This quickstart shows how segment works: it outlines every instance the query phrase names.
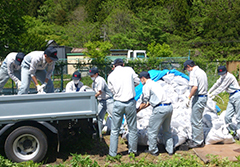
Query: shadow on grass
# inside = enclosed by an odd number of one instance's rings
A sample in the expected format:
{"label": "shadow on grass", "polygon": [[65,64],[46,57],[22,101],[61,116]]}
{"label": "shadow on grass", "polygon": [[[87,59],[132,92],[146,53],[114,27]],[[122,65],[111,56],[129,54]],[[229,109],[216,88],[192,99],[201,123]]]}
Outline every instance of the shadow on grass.
{"label": "shadow on grass", "polygon": [[60,143],[60,151],[58,152],[57,153],[56,148],[49,148],[48,152],[45,158],[44,164],[51,163],[55,162],[57,159],[62,159],[60,160],[65,161],[73,154],[79,154],[84,155],[86,154],[91,155],[95,155],[104,156],[108,154],[109,148],[107,144],[104,139],[104,137],[100,142],[100,138],[94,134],[94,135],[87,134],[87,133],[82,132],[77,136],[72,136],[68,138],[68,139]]}

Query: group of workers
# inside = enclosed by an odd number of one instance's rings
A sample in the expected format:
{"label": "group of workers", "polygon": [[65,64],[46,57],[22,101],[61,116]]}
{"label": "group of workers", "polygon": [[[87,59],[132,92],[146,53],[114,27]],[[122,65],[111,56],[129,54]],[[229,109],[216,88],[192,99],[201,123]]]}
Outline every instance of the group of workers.
{"label": "group of workers", "polygon": [[[225,66],[219,66],[217,70],[220,77],[212,87],[208,90],[208,82],[206,73],[201,69],[191,60],[187,60],[184,64],[184,70],[186,70],[190,73],[189,76],[189,86],[191,86],[190,94],[189,94],[187,103],[185,104],[189,106],[191,100],[193,105],[191,105],[192,109],[191,119],[192,133],[192,139],[187,143],[190,148],[200,147],[204,147],[204,138],[202,122],[202,115],[207,102],[208,97],[212,99],[217,95],[225,90],[229,95],[229,99],[224,120],[225,118],[225,123],[230,134],[232,134],[235,139],[239,139],[240,133],[240,88],[236,78],[235,79],[234,75],[228,72]],[[236,118],[237,126],[232,125],[232,118],[236,113]]]}
{"label": "group of workers", "polygon": [[[21,52],[17,53],[18,52],[12,52],[7,55],[3,62],[1,66],[0,73],[0,90],[3,90],[2,89],[10,77],[15,83],[18,91],[18,95],[25,94],[29,93],[28,92],[31,80],[33,81],[36,87],[38,92],[44,92],[45,88],[47,93],[51,93],[54,92],[54,88],[53,83],[51,80],[51,76],[55,67],[55,63],[58,59],[57,55],[57,51],[56,49],[52,47],[48,47],[45,51],[33,51],[26,55],[25,54]],[[37,80],[41,81],[41,85],[40,86]]]}
{"label": "group of workers", "polygon": [[[174,148],[170,125],[173,109],[171,102],[161,85],[151,80],[149,73],[143,70],[138,76],[131,67],[125,67],[123,60],[118,58],[113,63],[112,71],[109,75],[106,82],[103,77],[99,76],[98,69],[94,67],[89,70],[89,75],[93,81],[92,88],[95,92],[95,96],[98,101],[98,118],[99,118],[101,129],[106,111],[111,118],[111,127],[109,155],[114,157],[117,155],[119,131],[122,124],[123,116],[125,115],[128,127],[129,133],[128,143],[129,153],[138,154],[137,149],[138,138],[137,129],[137,113],[141,110],[151,105],[153,109],[149,120],[148,133],[149,146],[146,152],[158,157],[159,152],[157,142],[157,138],[161,125],[163,129],[165,148],[169,155],[174,154]],[[225,66],[218,66],[218,73],[221,76],[208,92],[208,82],[206,73],[191,60],[186,60],[183,65],[185,70],[189,71],[189,79],[190,93],[186,102],[187,106],[192,108],[191,120],[192,132],[192,138],[188,142],[188,148],[204,147],[204,138],[202,122],[202,115],[208,98],[213,98],[220,93],[224,91],[230,94],[224,122],[228,125],[229,132],[235,136],[240,136],[240,88],[236,79],[232,74],[228,72]],[[54,92],[54,88],[51,76],[55,66],[55,62],[58,60],[56,48],[49,47],[44,51],[33,51],[26,55],[21,52],[17,53],[13,52],[7,55],[2,64],[0,70],[0,91],[10,77],[15,82],[19,95],[28,93],[29,86],[32,79],[39,93],[43,92],[50,93]],[[81,81],[81,74],[77,71],[72,74],[72,80],[66,85],[66,92],[78,92],[83,85]],[[143,85],[141,100],[142,102],[138,108],[136,108],[135,93],[135,87],[141,82]],[[233,114],[236,114],[237,126],[233,126],[232,121]],[[39,85],[37,79],[42,83]]]}
{"label": "group of workers", "polygon": [[[157,138],[161,125],[163,130],[163,138],[165,149],[169,155],[173,155],[175,150],[174,148],[170,125],[173,108],[171,101],[166,94],[162,86],[151,80],[149,72],[143,71],[138,76],[131,67],[124,67],[124,63],[122,59],[116,59],[113,64],[113,70],[109,75],[107,79],[108,84],[108,88],[106,90],[113,94],[114,102],[111,97],[105,99],[111,99],[111,105],[107,106],[112,118],[110,140],[109,155],[115,157],[117,154],[118,142],[118,138],[123,116],[125,115],[129,131],[128,144],[128,152],[137,155],[137,141],[138,143],[136,115],[139,111],[151,105],[153,108],[149,121],[148,130],[147,134],[148,134],[149,147],[145,152],[157,157],[159,153],[157,142]],[[204,138],[202,122],[202,117],[204,109],[207,103],[208,98],[213,98],[220,93],[224,91],[230,94],[227,109],[226,108],[225,122],[228,127],[229,132],[235,136],[240,136],[240,88],[236,79],[232,74],[228,72],[225,66],[218,66],[218,74],[220,77],[208,92],[208,81],[206,73],[191,60],[186,60],[183,65],[185,70],[189,71],[189,81],[190,93],[186,102],[187,107],[191,107],[192,111],[191,116],[192,138],[187,143],[189,148],[204,147]],[[136,108],[136,101],[134,100],[135,94],[135,86],[141,82],[143,84],[141,100],[142,102],[138,108]],[[232,121],[233,114],[236,114],[237,126],[233,126]],[[104,89],[95,89],[96,93],[96,96],[104,92]],[[91,77],[93,77],[92,73],[93,69],[90,70]],[[99,85],[94,78],[94,84]],[[98,110],[105,114],[107,111]],[[104,88],[107,88],[105,84]]]}

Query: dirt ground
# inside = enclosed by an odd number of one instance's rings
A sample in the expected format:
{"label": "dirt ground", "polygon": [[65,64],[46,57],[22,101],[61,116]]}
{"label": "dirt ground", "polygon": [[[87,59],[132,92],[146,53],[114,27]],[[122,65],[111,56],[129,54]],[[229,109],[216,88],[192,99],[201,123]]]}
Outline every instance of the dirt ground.
{"label": "dirt ground", "polygon": [[[110,141],[110,135],[104,135],[102,141],[98,138],[97,137],[93,138],[88,138],[82,139],[84,138],[78,139],[74,139],[69,141],[63,145],[61,147],[60,152],[53,151],[49,151],[47,157],[47,161],[41,166],[45,166],[48,164],[54,165],[59,164],[68,164],[72,157],[72,154],[77,153],[75,154],[89,155],[93,162],[95,159],[100,166],[104,166],[108,163],[109,165],[109,163],[106,158],[108,154]],[[153,163],[159,161],[159,157],[162,160],[168,159],[172,157],[167,154],[163,146],[159,145],[160,155],[157,157],[144,153],[144,152],[147,148],[147,146],[138,146],[138,151],[139,155],[135,159],[140,159],[139,160],[143,158],[148,161],[153,162]],[[125,163],[133,161],[129,158],[128,150],[127,141],[125,141],[119,136],[118,150],[118,154],[122,156],[120,160],[120,161]],[[184,154],[188,155],[190,154],[194,154],[193,150],[183,151],[178,150],[175,152],[184,155]],[[114,162],[110,162],[112,164],[109,166],[120,163],[121,162],[116,161]]]}

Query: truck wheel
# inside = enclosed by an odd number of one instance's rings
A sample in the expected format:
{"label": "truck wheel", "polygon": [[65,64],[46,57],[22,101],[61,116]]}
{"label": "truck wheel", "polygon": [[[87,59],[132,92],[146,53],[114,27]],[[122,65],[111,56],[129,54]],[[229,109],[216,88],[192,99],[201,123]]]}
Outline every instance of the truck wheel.
{"label": "truck wheel", "polygon": [[10,134],[7,138],[4,145],[5,153],[8,159],[10,159],[15,162],[19,162],[31,160],[35,162],[39,162],[43,159],[46,154],[48,146],[47,139],[45,135],[42,131],[37,128],[29,126],[24,126],[18,128],[12,132]]}

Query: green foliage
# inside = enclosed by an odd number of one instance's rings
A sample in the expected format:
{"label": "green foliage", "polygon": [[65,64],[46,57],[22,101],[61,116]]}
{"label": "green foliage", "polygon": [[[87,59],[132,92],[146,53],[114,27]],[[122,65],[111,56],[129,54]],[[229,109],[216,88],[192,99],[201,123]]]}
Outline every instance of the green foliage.
{"label": "green foliage", "polygon": [[158,43],[157,44],[154,42],[150,44],[149,44],[147,49],[148,51],[148,57],[172,57],[173,54],[171,50],[170,51],[170,46],[168,44],[164,43],[162,45]]}
{"label": "green foliage", "polygon": [[43,6],[43,4],[45,0],[23,0],[21,1],[25,2],[25,4],[23,8],[26,15],[32,16],[33,17],[37,17],[38,15],[38,9],[39,9],[42,4]]}
{"label": "green foliage", "polygon": [[68,21],[68,17],[72,10],[74,10],[76,7],[80,2],[79,0],[46,0],[43,5],[42,5],[38,11],[39,15],[37,16],[44,21],[48,22],[52,22],[58,25],[65,25]]}
{"label": "green foliage", "polygon": [[108,42],[100,42],[98,41],[94,42],[90,42],[90,41],[84,45],[87,49],[88,50],[84,52],[85,55],[91,58],[96,58],[103,59],[110,53],[110,49],[112,46],[112,44]]}
{"label": "green foliage", "polygon": [[121,162],[122,155],[121,157],[121,155],[117,155],[114,157],[113,157],[109,155],[106,156],[106,161],[115,162],[115,161],[120,162]]}
{"label": "green foliage", "polygon": [[87,166],[95,167],[99,167],[98,163],[95,161],[93,163],[89,156],[86,156],[85,158],[80,154],[81,155],[73,154],[72,153],[72,158],[70,162],[72,167]]}
{"label": "green foliage", "polygon": [[40,163],[34,163],[33,161],[29,161],[18,163],[14,163],[7,159],[6,159],[0,155],[0,166],[3,167],[38,167],[42,164]]}
{"label": "green foliage", "polygon": [[[89,42],[85,44],[85,46],[87,49],[88,50],[83,53],[87,56],[90,57],[89,62],[91,62],[90,67],[90,68],[94,66],[98,68],[99,72],[99,74],[106,77],[107,73],[105,72],[108,71],[112,68],[108,66],[110,65],[108,64],[112,61],[105,57],[109,54],[112,44],[108,42],[100,42],[98,41],[94,42],[90,42],[89,40]],[[77,67],[80,67],[86,63],[82,62],[79,62],[77,65]]]}
{"label": "green foliage", "polygon": [[240,57],[240,49],[238,27],[240,27],[240,22],[238,18],[238,14],[240,10],[240,5],[239,0],[233,1],[229,1],[223,0],[219,1],[185,0],[171,0],[149,1],[143,0],[139,1],[127,0],[107,0],[103,1],[97,0],[38,0],[23,1],[15,0],[3,1],[0,5],[0,22],[1,26],[0,33],[0,50],[2,58],[11,51],[20,51],[27,52],[43,49],[45,40],[53,39],[60,45],[65,45],[75,47],[82,47],[89,41],[110,41],[114,48],[119,49],[135,49],[147,50],[148,45],[153,43],[161,45],[169,45],[170,49],[166,52],[160,53],[164,55],[166,54],[175,57],[186,56],[189,49],[195,50],[194,57],[201,58],[211,61],[221,60],[238,60]]}
{"label": "green foliage", "polygon": [[240,165],[235,163],[234,163],[228,160],[228,158],[219,158],[219,156],[217,155],[209,155],[208,153],[207,158],[211,159],[210,160],[210,164],[214,164],[216,166],[231,167],[236,167]]}
{"label": "green foliage", "polygon": [[24,21],[23,19],[25,2],[24,2],[20,0],[3,0],[1,1],[0,10],[0,26],[1,24],[0,33],[0,51],[1,59],[8,53],[19,49],[15,46],[19,44],[18,37],[20,35],[25,32],[24,25]]}

